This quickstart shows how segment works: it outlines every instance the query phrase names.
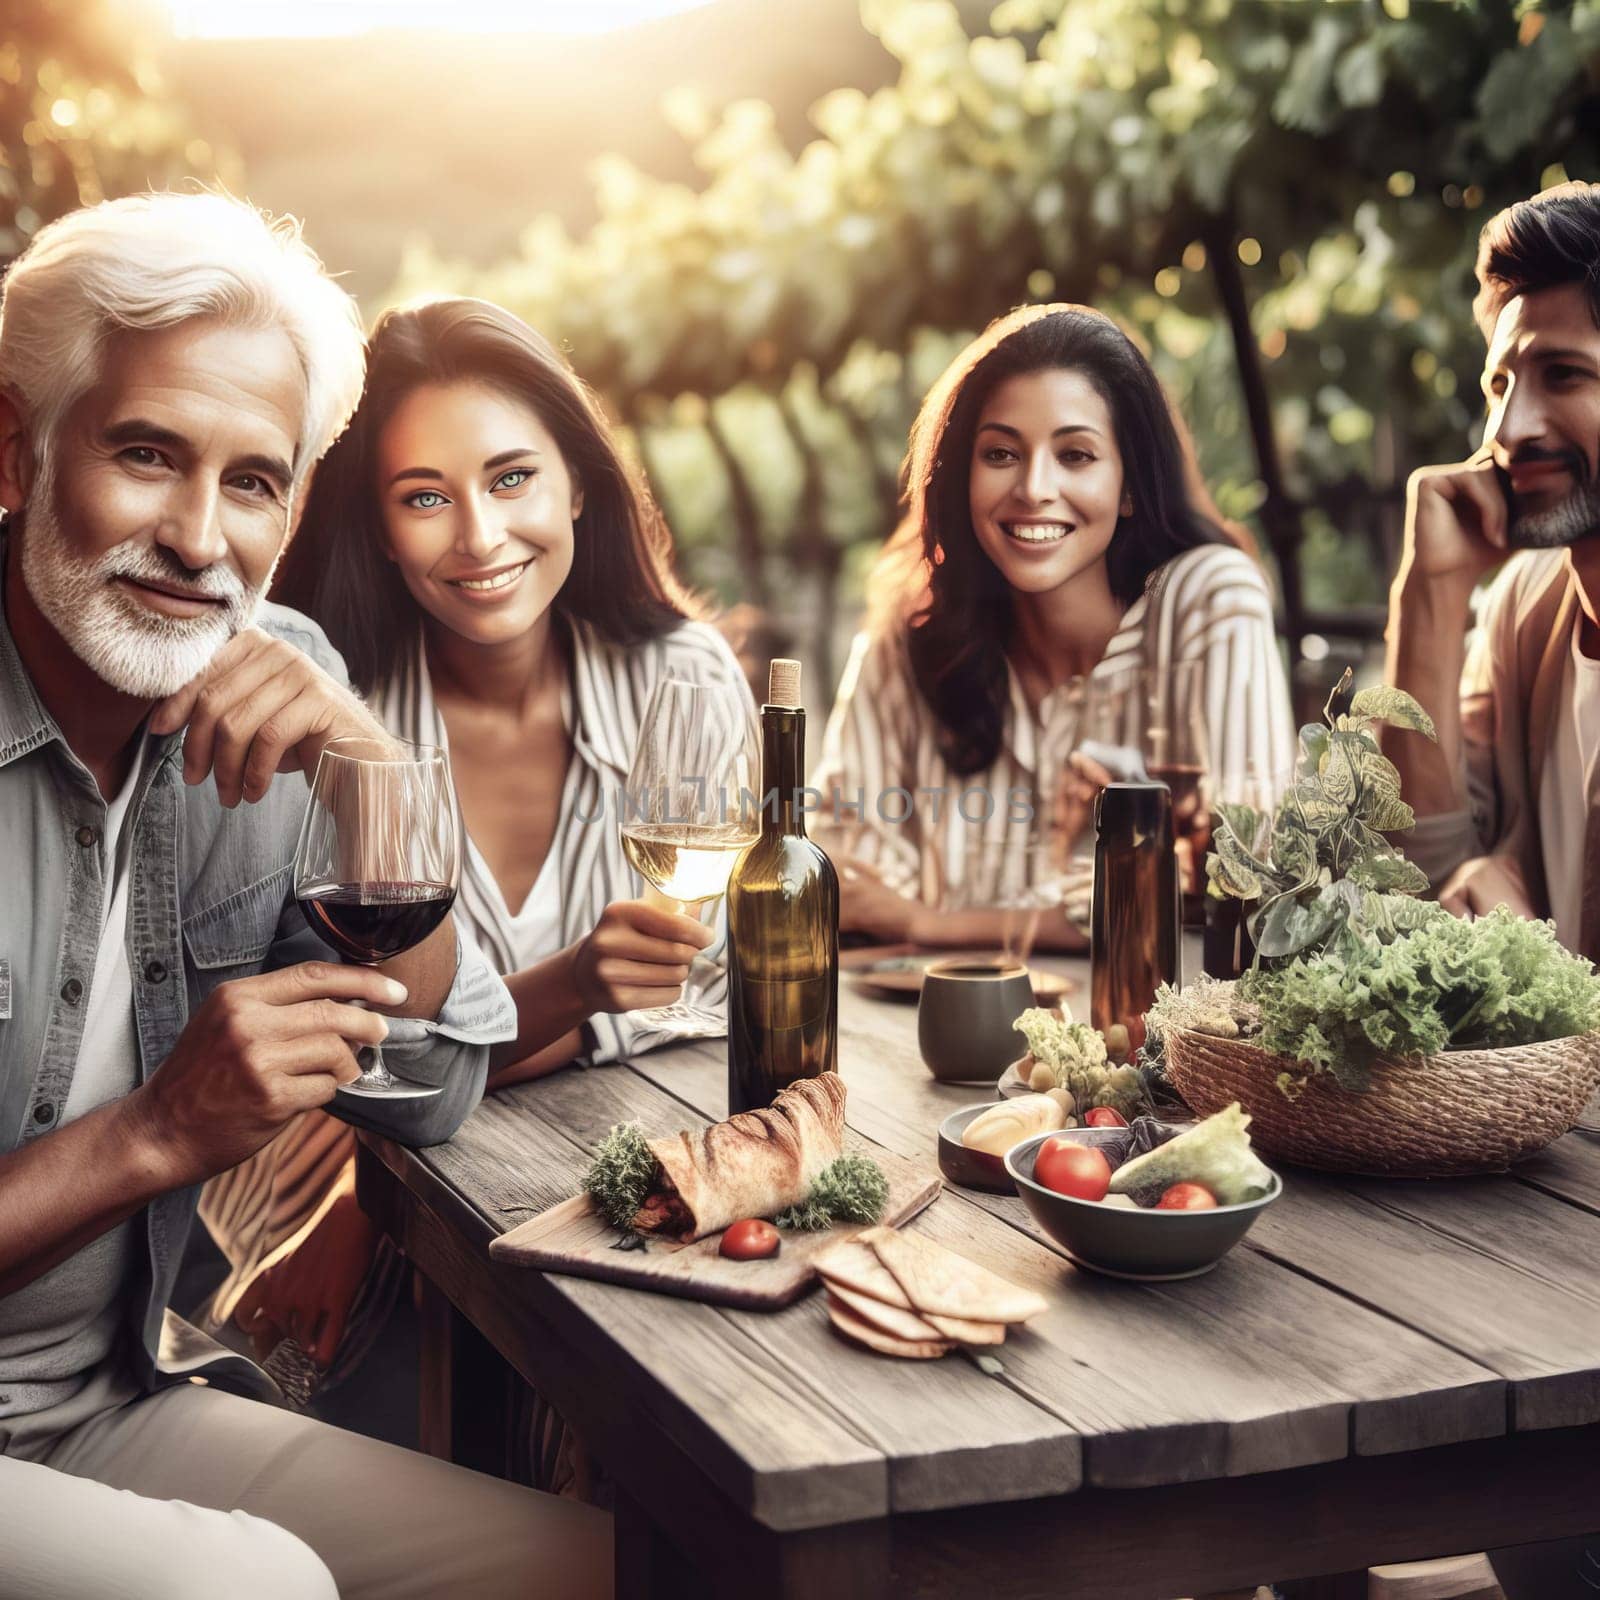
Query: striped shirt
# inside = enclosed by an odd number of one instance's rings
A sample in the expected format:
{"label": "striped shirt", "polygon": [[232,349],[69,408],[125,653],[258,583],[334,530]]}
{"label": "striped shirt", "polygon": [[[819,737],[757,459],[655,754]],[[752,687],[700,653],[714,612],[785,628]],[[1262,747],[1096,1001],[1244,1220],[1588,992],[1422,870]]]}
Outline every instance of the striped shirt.
{"label": "striped shirt", "polygon": [[[838,803],[851,820],[836,844],[874,867],[890,886],[935,906],[1001,904],[1009,890],[1057,884],[1074,911],[1087,886],[1082,835],[1071,863],[1045,842],[1051,795],[1070,755],[1089,735],[1104,743],[1140,746],[1141,729],[1095,726],[1095,707],[1111,703],[1110,689],[1142,669],[1166,721],[1180,682],[1200,700],[1213,796],[1270,806],[1287,785],[1295,754],[1295,731],[1267,582],[1256,561],[1232,545],[1208,544],[1179,555],[1160,569],[1128,611],[1089,680],[1059,685],[1033,706],[1008,663],[1009,701],[999,754],[986,772],[953,774],[939,748],[940,725],[914,681],[902,633],[859,634],[853,645],[812,780],[826,812]],[[1126,698],[1130,712],[1142,706],[1137,696]]]}
{"label": "striped shirt", "polygon": [[[527,904],[508,908],[496,879],[470,837],[466,838],[456,910],[482,950],[503,976],[518,971],[586,937],[610,902],[638,898],[643,884],[624,855],[619,830],[619,801],[640,736],[642,718],[656,683],[665,678],[734,685],[748,703],[749,687],[722,634],[705,623],[685,622],[660,637],[627,647],[611,645],[582,623],[570,625],[572,675],[563,696],[563,714],[574,752],[564,781],[555,833]],[[421,636],[402,673],[368,697],[391,731],[411,741],[448,748],[448,729],[434,698]],[[646,1019],[644,1013],[597,1014],[589,1019],[590,1046],[583,1059],[597,1063],[637,1054],[681,1038],[681,1031]],[[725,1001],[725,980],[718,974],[699,972],[702,1005],[714,1008]]]}

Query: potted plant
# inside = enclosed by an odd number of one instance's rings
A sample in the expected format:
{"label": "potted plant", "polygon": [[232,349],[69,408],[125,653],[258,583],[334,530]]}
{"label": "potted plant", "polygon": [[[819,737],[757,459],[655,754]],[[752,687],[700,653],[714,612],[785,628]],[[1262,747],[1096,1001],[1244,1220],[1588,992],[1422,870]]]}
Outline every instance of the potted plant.
{"label": "potted plant", "polygon": [[1520,919],[1504,908],[1474,921],[1460,920],[1423,898],[1428,880],[1385,836],[1409,829],[1415,818],[1372,730],[1380,720],[1434,738],[1431,719],[1410,695],[1384,686],[1352,694],[1348,670],[1329,700],[1322,723],[1303,727],[1294,781],[1271,817],[1243,807],[1219,806],[1208,891],[1255,904],[1246,921],[1256,945],[1255,963],[1234,983],[1202,981],[1181,992],[1163,989],[1148,1018],[1172,1086],[1203,1116],[1237,1100],[1253,1115],[1252,1136],[1263,1151],[1315,1168],[1399,1175],[1445,1175],[1501,1169],[1570,1129],[1600,1080],[1600,983],[1591,964],[1560,947],[1551,924]]}

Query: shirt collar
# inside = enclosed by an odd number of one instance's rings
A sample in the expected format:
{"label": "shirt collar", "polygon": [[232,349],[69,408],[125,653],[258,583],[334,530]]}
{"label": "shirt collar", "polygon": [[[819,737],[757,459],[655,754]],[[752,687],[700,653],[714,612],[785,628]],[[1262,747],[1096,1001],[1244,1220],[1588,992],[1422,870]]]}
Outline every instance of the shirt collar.
{"label": "shirt collar", "polygon": [[32,681],[17,651],[3,603],[7,546],[6,532],[0,528],[0,767],[53,739],[61,739],[60,731],[40,701]]}
{"label": "shirt collar", "polygon": [[1017,767],[1027,773],[1035,773],[1037,766],[1037,744],[1034,712],[1028,701],[1017,672],[1008,659],[1007,664],[1011,757]]}
{"label": "shirt collar", "polygon": [[[618,701],[617,664],[586,623],[575,620],[568,623],[572,668],[573,717],[571,730],[575,747],[594,765],[609,767],[619,779],[625,780],[632,764],[634,751],[623,746],[616,708]],[[636,708],[642,719],[643,706]]]}
{"label": "shirt collar", "polygon": [[31,680],[18,655],[8,622],[0,613],[0,767],[50,741],[61,737],[59,730],[39,700]]}

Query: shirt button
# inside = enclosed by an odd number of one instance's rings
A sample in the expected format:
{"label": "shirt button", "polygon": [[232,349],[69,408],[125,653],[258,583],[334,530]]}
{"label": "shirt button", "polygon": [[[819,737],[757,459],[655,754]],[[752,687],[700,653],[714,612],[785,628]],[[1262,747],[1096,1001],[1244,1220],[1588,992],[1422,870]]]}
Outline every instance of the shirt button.
{"label": "shirt button", "polygon": [[41,1103],[35,1106],[33,1113],[33,1120],[40,1125],[47,1125],[55,1120],[56,1112],[56,1107],[48,1103]]}
{"label": "shirt button", "polygon": [[101,836],[99,829],[88,825],[82,825],[75,832],[75,840],[80,847],[88,848],[98,843]]}
{"label": "shirt button", "polygon": [[167,975],[167,968],[158,960],[151,960],[145,965],[144,974],[149,983],[156,984],[163,982]]}
{"label": "shirt button", "polygon": [[76,1005],[80,1001],[83,991],[83,985],[79,980],[74,978],[66,980],[60,991],[61,998],[71,1005]]}

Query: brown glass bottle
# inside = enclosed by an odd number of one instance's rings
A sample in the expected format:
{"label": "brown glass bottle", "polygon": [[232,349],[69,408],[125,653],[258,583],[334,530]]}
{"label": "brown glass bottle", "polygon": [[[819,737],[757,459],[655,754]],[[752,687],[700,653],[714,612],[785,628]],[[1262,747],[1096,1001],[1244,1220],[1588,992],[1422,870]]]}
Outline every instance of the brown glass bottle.
{"label": "brown glass bottle", "polygon": [[798,665],[774,661],[768,703],[762,706],[763,765],[761,833],[734,865],[727,892],[729,963],[729,1114],[765,1107],[790,1083],[837,1069],[837,1040],[839,891],[835,872],[825,853],[806,837],[800,801],[803,782],[805,713],[799,704]]}
{"label": "brown glass bottle", "polygon": [[1179,951],[1179,890],[1174,849],[1171,792],[1161,783],[1112,783],[1102,790],[1096,805],[1096,845],[1091,930],[1091,1023],[1102,1031],[1117,1022],[1125,1026],[1135,1047],[1144,1042],[1144,1015],[1161,983],[1181,982]]}

